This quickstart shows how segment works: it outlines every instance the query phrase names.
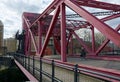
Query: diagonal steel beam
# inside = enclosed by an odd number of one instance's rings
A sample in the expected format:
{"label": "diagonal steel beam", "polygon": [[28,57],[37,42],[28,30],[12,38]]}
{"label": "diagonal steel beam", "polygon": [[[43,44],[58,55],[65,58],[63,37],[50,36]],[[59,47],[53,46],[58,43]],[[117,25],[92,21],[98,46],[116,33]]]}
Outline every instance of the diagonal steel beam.
{"label": "diagonal steel beam", "polygon": [[63,0],[55,0],[44,10],[46,11],[42,11],[44,12],[31,24],[30,28],[37,22],[41,19],[45,17],[51,13],[51,12],[55,10],[55,8],[63,2]]}
{"label": "diagonal steel beam", "polygon": [[80,5],[76,3],[76,2],[68,0],[63,1],[65,2],[67,6],[74,10],[74,11],[80,15],[93,25],[95,27],[109,39],[115,43],[116,45],[120,46],[120,34],[116,32],[116,31],[106,24],[102,22],[102,21],[91,14],[87,11],[81,7],[78,6]]}
{"label": "diagonal steel beam", "polygon": [[[106,21],[110,20],[118,17],[120,17],[120,14],[115,14],[101,19],[101,21],[105,22]],[[99,49],[97,50],[97,55],[101,51],[101,49],[103,49],[103,47],[105,47],[105,45],[107,44],[106,41],[101,45],[102,47],[99,48]],[[92,49],[93,48],[93,53],[96,50],[94,49],[95,47],[94,47],[95,45],[94,42],[92,42],[93,43]],[[94,31],[92,31],[93,36],[95,34],[93,33]],[[94,41],[94,37],[93,37],[93,41]],[[69,20],[68,20],[69,21]],[[74,21],[74,20],[73,20]],[[75,20],[76,21],[76,20]],[[78,20],[77,20],[78,21]],[[94,27],[93,27],[94,28]],[[104,45],[104,46],[103,46]]]}
{"label": "diagonal steel beam", "polygon": [[91,53],[91,49],[87,46],[81,38],[79,38],[79,37],[74,31],[72,32],[73,34],[80,43],[86,50],[88,53]]}
{"label": "diagonal steel beam", "polygon": [[23,15],[23,19],[24,19],[26,24],[28,28],[28,30],[31,36],[34,47],[36,52],[37,52],[38,48],[37,43],[36,44],[35,39],[31,30],[30,29],[30,24],[28,20],[27,22],[27,20]]}
{"label": "diagonal steel beam", "polygon": [[106,21],[119,17],[120,17],[120,14],[116,14],[109,16],[101,19],[101,21],[104,21],[102,22]]}
{"label": "diagonal steel beam", "polygon": [[[95,54],[97,55],[108,43],[110,40],[108,39],[106,39],[96,52]],[[115,30],[116,32],[120,30],[120,23],[117,28]]]}
{"label": "diagonal steel beam", "polygon": [[[79,4],[79,6],[85,6],[97,8],[102,9],[110,10],[119,11],[120,9],[120,5],[107,3],[106,2],[102,2],[93,0],[74,0],[74,1]],[[70,0],[72,1],[73,1],[73,0]]]}
{"label": "diagonal steel beam", "polygon": [[53,30],[54,27],[57,21],[59,15],[60,9],[61,8],[57,7],[56,11],[51,21],[50,25],[48,29],[48,31],[46,35],[44,43],[40,53],[40,57],[43,57],[45,55],[43,54],[47,45],[49,41],[49,39]]}
{"label": "diagonal steel beam", "polygon": [[[114,14],[116,15],[112,15],[101,19],[101,21],[105,22],[106,21],[119,17],[120,17],[120,14]],[[95,54],[97,55],[100,51],[101,52],[102,49],[107,45],[110,40],[108,39],[106,39],[103,43],[97,50]],[[120,25],[114,30],[119,31],[120,27]]]}

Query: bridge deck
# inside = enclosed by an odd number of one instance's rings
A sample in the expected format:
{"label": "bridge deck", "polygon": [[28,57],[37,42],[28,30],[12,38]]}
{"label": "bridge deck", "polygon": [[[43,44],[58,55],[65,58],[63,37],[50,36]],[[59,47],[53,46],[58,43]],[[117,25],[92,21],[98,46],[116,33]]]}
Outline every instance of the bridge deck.
{"label": "bridge deck", "polygon": [[[67,60],[67,62],[74,63],[75,64],[86,65],[91,67],[104,68],[116,70],[120,71],[120,61],[115,61],[107,60],[93,59],[88,58],[86,59],[78,58],[68,57]],[[52,56],[48,58],[54,59],[56,59],[60,60],[60,56]]]}
{"label": "bridge deck", "polygon": [[100,67],[103,68],[112,69],[119,70],[120,72],[120,62],[119,61],[115,61],[103,60],[87,59],[73,58],[68,58],[68,62],[76,63],[80,64],[84,64],[90,66]]}
{"label": "bridge deck", "polygon": [[[115,78],[118,78],[120,74],[120,69],[114,69],[119,71],[109,70],[107,68],[107,72],[106,69],[101,69],[98,67],[112,67],[107,65],[110,63],[111,65],[116,65],[116,66],[111,66],[114,67],[118,68],[120,67],[115,67],[120,65],[118,61],[113,61],[113,63],[111,64],[111,61],[99,60],[88,59],[72,58],[68,57],[68,59],[67,59],[69,63],[66,63],[58,61],[55,60],[54,67],[54,69],[55,73],[54,71],[55,77],[59,80],[60,80],[64,82],[74,82],[74,74],[75,72],[71,70],[75,69],[74,65],[70,63],[79,64],[79,68],[77,72],[79,72],[78,78],[81,79],[78,81],[87,82],[106,82],[106,80],[108,81],[117,82],[116,80],[112,79],[114,74]],[[33,57],[32,56],[30,57],[25,58],[25,56],[23,59],[23,56],[19,56],[17,57],[16,55],[15,59],[16,59],[23,64],[24,67],[32,74],[38,79],[40,80],[40,68],[42,65],[42,72],[45,74],[41,74],[45,77],[42,78],[43,82],[51,82],[51,79],[47,77],[46,78],[46,74],[52,74],[53,70],[53,65],[51,60],[45,58],[42,60],[42,64],[40,64],[40,61],[38,57],[35,57],[35,60],[33,61]],[[47,58],[56,59],[60,60],[60,56],[52,56],[50,57],[46,56]],[[107,75],[108,73],[107,77],[105,77],[102,77],[105,75],[106,76],[106,73]],[[37,70],[35,70],[33,72],[33,68]],[[112,76],[111,80],[109,77],[110,77]],[[108,74],[113,74],[112,75],[108,76],[110,75]],[[103,76],[103,72],[105,74]],[[102,74],[101,76],[100,73],[102,73]],[[33,62],[34,62],[34,66],[33,63]],[[117,64],[114,64],[115,63]]]}

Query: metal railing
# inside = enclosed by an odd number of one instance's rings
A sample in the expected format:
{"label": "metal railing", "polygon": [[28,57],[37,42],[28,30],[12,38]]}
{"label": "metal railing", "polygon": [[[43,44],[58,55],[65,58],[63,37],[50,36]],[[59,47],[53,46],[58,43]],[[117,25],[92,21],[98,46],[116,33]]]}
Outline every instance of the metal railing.
{"label": "metal railing", "polygon": [[47,82],[47,79],[43,79],[43,75],[51,79],[52,81],[53,82],[64,82],[55,77],[54,72],[55,71],[54,66],[55,68],[54,63],[54,59],[51,63],[52,67],[52,74],[47,73],[47,72],[42,69],[42,64],[43,62],[41,58],[39,61],[37,59],[37,64],[39,64],[39,66],[35,66],[36,64],[35,63],[36,61],[34,56],[30,57],[31,56],[25,56],[21,54],[22,55],[18,54],[14,54],[14,58],[22,65],[34,76],[36,77],[34,78],[36,78],[41,82]]}
{"label": "metal railing", "polygon": [[80,81],[85,82],[112,82],[113,80],[120,81],[120,77],[108,75],[109,74],[103,74],[103,73],[91,70],[88,70],[83,68],[79,68],[79,66],[77,64],[75,65],[66,64],[66,63],[54,60],[46,59],[42,59],[36,58],[33,56],[27,56],[20,54],[15,53],[14,56],[14,58],[30,72],[33,76],[39,80],[39,82],[82,82]]}

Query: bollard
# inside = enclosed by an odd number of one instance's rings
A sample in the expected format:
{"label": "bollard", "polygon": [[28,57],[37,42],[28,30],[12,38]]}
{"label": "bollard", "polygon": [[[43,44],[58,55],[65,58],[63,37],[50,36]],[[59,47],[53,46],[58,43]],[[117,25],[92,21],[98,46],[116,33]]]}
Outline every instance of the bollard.
{"label": "bollard", "polygon": [[52,82],[54,82],[55,71],[54,66],[54,60],[52,60]]}
{"label": "bollard", "polygon": [[38,82],[42,82],[42,59],[40,57],[40,81]]}
{"label": "bollard", "polygon": [[76,64],[74,70],[74,82],[78,82],[78,64]]}

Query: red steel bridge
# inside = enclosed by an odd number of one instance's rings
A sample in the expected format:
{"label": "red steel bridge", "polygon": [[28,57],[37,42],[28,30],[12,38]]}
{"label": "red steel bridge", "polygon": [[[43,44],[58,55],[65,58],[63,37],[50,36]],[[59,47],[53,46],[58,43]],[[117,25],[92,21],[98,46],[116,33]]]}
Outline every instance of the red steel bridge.
{"label": "red steel bridge", "polygon": [[[118,18],[120,17],[120,5],[112,4],[99,1],[91,0],[55,0],[46,8],[47,9],[40,14],[32,13],[26,13],[28,12],[23,13],[22,17],[23,21],[23,29],[25,37],[24,38],[24,45],[22,45],[24,50],[25,55],[30,55],[34,53],[34,55],[36,55],[42,58],[45,54],[45,51],[49,42],[50,38],[52,37],[54,44],[55,49],[60,55],[61,53],[61,61],[66,62],[67,56],[67,49],[72,42],[73,35],[75,39],[77,39],[81,46],[84,47],[87,53],[87,56],[97,57],[98,55],[111,40],[116,46],[120,47],[120,36],[119,31],[120,25],[119,25],[114,29],[109,25],[104,22],[109,21],[113,19]],[[91,31],[91,37],[90,44],[92,45],[87,45],[85,41],[81,38],[79,36],[75,31],[76,31],[83,28],[90,29]],[[96,47],[95,38],[95,29],[96,29],[102,33],[106,38],[107,39],[103,41],[103,43]],[[101,12],[92,12],[92,13],[88,10],[84,8],[86,7],[88,8],[101,9]],[[67,12],[66,13],[67,8],[71,8],[69,9],[73,10],[73,14],[66,14]],[[106,16],[102,18],[97,17],[98,16]],[[34,47],[34,51],[31,51],[32,50],[31,47]],[[69,48],[69,50],[73,51],[73,48]],[[68,53],[71,54],[75,54],[72,52]],[[51,12],[52,14],[52,15],[50,14]],[[82,18],[81,20],[79,19]],[[33,45],[30,44],[32,43]],[[37,36],[37,40],[36,38]],[[44,39],[44,43],[43,41]]]}
{"label": "red steel bridge", "polygon": [[[70,56],[76,56],[74,52],[73,51],[74,49],[72,43],[74,42],[73,39],[76,39],[82,48],[83,46],[85,50],[86,50],[88,59],[89,58],[91,57],[94,58],[101,58],[105,59],[105,58],[113,60],[116,58],[119,60],[120,60],[120,55],[114,56],[115,55],[109,56],[110,55],[104,56],[99,55],[102,50],[106,47],[109,42],[113,42],[119,49],[120,45],[120,33],[119,35],[120,24],[118,24],[118,26],[113,28],[113,27],[107,24],[106,22],[114,19],[118,19],[120,16],[120,5],[103,2],[96,0],[54,0],[43,12],[39,14],[35,13],[24,12],[22,16],[22,20],[23,22],[22,24],[23,28],[23,32],[19,36],[17,32],[16,37],[19,41],[18,52],[22,52],[23,53],[27,56],[34,55],[38,57],[43,58],[46,54],[47,50],[49,50],[48,44],[49,44],[51,39],[52,39],[54,47],[55,51],[56,49],[57,54],[60,54],[61,58],[61,62],[67,62],[67,57]],[[78,33],[75,31],[77,31],[84,28],[85,29],[89,29],[91,33],[91,40],[89,41],[89,45],[82,39],[84,38],[79,37]],[[96,45],[95,34],[95,29],[96,29],[104,35],[105,39],[100,45]],[[71,14],[67,13],[67,9],[69,8],[73,13]],[[92,13],[90,10],[90,9],[94,10]],[[79,35],[83,35],[82,33]],[[99,12],[97,11],[100,10]],[[98,16],[103,16],[101,17]]]}

